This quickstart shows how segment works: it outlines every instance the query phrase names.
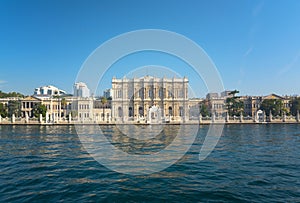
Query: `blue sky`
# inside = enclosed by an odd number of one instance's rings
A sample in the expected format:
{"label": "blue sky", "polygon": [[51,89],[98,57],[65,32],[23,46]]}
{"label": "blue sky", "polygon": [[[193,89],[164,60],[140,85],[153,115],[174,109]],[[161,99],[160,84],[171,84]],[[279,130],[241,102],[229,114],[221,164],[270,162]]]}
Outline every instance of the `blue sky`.
{"label": "blue sky", "polygon": [[[206,52],[214,62],[222,77],[225,89],[238,89],[242,95],[265,95],[271,93],[282,95],[300,94],[300,0],[282,0],[213,0],[203,1],[199,0],[181,1],[176,0],[154,1],[109,0],[105,1],[48,1],[27,1],[1,0],[0,5],[0,90],[7,92],[16,91],[26,94],[32,94],[35,87],[52,84],[71,93],[78,71],[88,56],[100,45],[111,38],[126,32],[141,29],[163,29],[179,33],[198,43]],[[206,90],[202,82],[193,78],[193,72],[186,71],[179,63],[168,61],[168,56],[163,60],[158,60],[157,54],[145,54],[137,60],[124,59],[122,63],[123,69],[120,65],[108,72],[99,89],[109,88],[112,75],[119,77],[133,68],[144,65],[153,64],[169,66],[173,65],[174,70],[189,77],[191,86],[197,89],[196,94],[201,97],[205,96]]]}

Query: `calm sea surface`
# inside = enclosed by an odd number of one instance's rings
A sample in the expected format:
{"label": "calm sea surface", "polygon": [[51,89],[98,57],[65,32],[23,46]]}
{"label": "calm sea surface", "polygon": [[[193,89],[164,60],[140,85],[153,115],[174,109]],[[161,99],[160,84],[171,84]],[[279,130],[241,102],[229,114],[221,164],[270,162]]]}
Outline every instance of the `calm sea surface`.
{"label": "calm sea surface", "polygon": [[[0,202],[102,202],[240,202],[300,202],[300,125],[288,124],[254,125],[228,125],[224,127],[223,134],[215,150],[203,161],[199,162],[199,152],[209,126],[201,126],[194,144],[182,159],[170,167],[162,171],[149,175],[132,176],[118,173],[110,170],[98,163],[86,152],[79,139],[73,126],[0,126]],[[131,139],[125,139],[118,135],[116,127],[112,126],[106,126],[101,128],[116,147],[117,146],[126,151],[126,146],[135,146]],[[169,143],[168,139],[161,138],[152,149],[157,151],[157,144],[161,147]],[[176,130],[177,126],[166,126],[169,131]],[[147,149],[147,153],[151,153],[151,144]],[[136,144],[135,151],[140,150]]]}

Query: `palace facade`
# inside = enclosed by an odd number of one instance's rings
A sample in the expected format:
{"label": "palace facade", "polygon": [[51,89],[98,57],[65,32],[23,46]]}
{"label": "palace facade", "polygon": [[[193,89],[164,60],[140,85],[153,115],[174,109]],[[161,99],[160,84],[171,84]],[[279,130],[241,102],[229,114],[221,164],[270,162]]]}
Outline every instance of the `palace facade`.
{"label": "palace facade", "polygon": [[167,121],[187,121],[189,117],[188,104],[188,80],[186,77],[182,78],[158,78],[150,76],[145,76],[145,77],[129,79],[125,78],[120,79],[114,78],[112,80],[112,116],[117,122],[120,121],[156,122]]}

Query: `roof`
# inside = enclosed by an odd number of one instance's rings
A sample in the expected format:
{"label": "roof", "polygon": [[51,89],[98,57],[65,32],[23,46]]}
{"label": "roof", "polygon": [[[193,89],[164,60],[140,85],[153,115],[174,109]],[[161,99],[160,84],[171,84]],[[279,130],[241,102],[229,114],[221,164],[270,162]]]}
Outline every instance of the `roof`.
{"label": "roof", "polygon": [[273,93],[269,95],[268,95],[262,98],[265,99],[282,99],[280,100],[286,99],[284,97],[277,95]]}
{"label": "roof", "polygon": [[23,98],[22,101],[40,101],[40,99],[30,96]]}

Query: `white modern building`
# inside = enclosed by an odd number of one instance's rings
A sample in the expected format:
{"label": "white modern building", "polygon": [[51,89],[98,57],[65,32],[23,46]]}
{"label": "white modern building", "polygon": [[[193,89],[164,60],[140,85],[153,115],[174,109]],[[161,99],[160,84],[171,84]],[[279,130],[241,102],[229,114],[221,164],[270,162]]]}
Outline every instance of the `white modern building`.
{"label": "white modern building", "polygon": [[81,82],[76,82],[78,83],[75,83],[73,87],[74,91],[74,96],[76,97],[80,97],[85,98],[90,97],[90,91],[85,83]]}
{"label": "white modern building", "polygon": [[37,97],[54,96],[58,96],[65,95],[66,93],[65,91],[58,88],[54,86],[50,85],[46,86],[42,86],[38,88],[35,88],[34,92],[34,96]]}

